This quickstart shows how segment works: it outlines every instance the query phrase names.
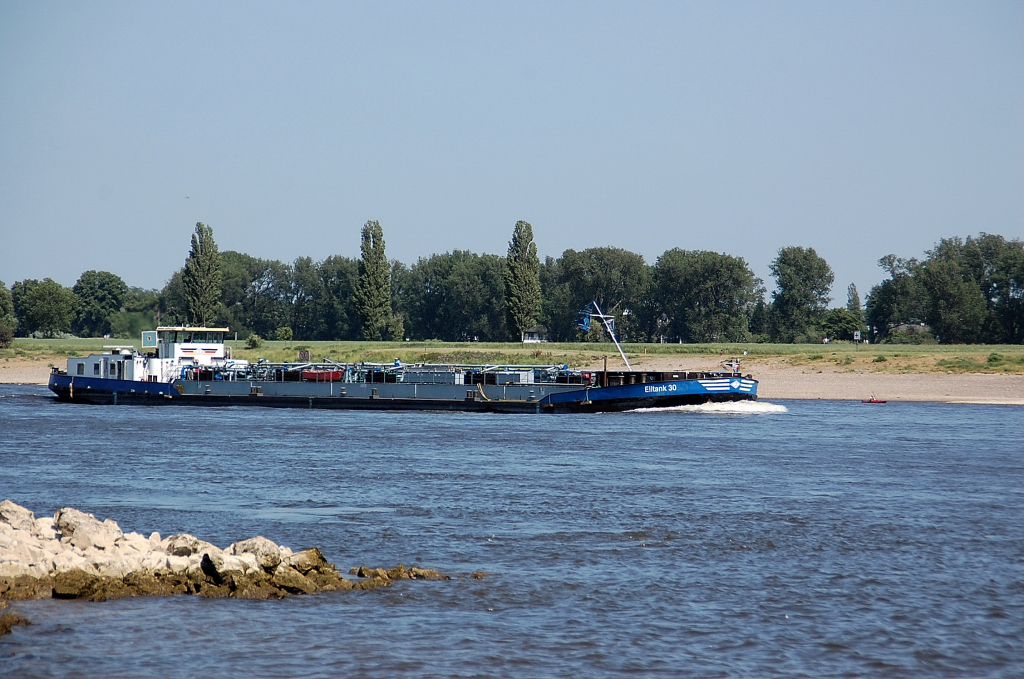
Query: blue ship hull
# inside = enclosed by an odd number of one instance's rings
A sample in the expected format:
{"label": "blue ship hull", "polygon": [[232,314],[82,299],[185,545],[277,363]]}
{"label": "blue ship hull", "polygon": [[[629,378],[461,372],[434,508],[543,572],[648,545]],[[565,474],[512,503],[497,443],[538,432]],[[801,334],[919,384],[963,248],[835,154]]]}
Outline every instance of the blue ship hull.
{"label": "blue ship hull", "polygon": [[170,400],[177,393],[171,384],[167,383],[134,381],[89,377],[52,373],[49,380],[49,389],[55,393],[60,400],[98,404],[161,404]]}
{"label": "blue ship hull", "polygon": [[757,381],[748,378],[734,377],[682,380],[647,384],[634,384],[581,390],[548,395],[542,403],[557,408],[573,407],[580,410],[617,410],[697,404],[716,401],[756,400]]}
{"label": "blue ship hull", "polygon": [[133,381],[68,375],[56,372],[50,376],[49,387],[61,401],[95,404],[227,406],[236,405],[317,409],[418,410],[554,413],[617,411],[728,401],[757,399],[757,381],[736,375],[708,376],[692,379],[600,387],[557,385],[488,386],[434,385],[349,383],[342,385],[317,384],[305,382],[216,381],[178,380],[168,383]]}

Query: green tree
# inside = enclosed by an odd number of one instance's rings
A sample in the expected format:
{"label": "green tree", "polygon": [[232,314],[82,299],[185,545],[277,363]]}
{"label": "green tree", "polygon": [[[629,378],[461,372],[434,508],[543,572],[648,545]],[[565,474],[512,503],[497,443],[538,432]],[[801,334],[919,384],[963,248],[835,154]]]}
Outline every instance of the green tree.
{"label": "green tree", "polygon": [[191,241],[191,250],[182,272],[181,281],[190,322],[198,326],[211,325],[215,320],[221,296],[221,260],[211,227],[197,222]]}
{"label": "green tree", "polygon": [[688,342],[736,342],[749,340],[748,318],[758,297],[757,291],[758,281],[742,258],[708,251],[688,251],[676,248],[666,252],[658,259],[655,269],[655,290],[662,318],[662,328],[667,335]]}
{"label": "green tree", "polygon": [[47,337],[51,337],[70,331],[75,318],[77,300],[73,291],[48,278],[27,290],[22,302],[24,311],[24,322],[26,331],[31,334],[37,332]]}
{"label": "green tree", "polygon": [[920,263],[915,259],[901,259],[890,253],[879,260],[879,265],[889,274],[890,278],[873,287],[868,295],[866,312],[867,320],[873,335],[873,341],[879,342],[884,341],[897,326],[905,324],[916,324],[924,321],[928,304],[927,294],[921,284],[919,277]]}
{"label": "green tree", "polygon": [[848,299],[846,309],[853,313],[862,320],[864,314],[859,293],[855,284],[851,283],[848,287]]}
{"label": "green tree", "polygon": [[827,262],[816,253],[814,249],[794,246],[780,249],[777,258],[769,265],[776,282],[777,290],[773,293],[772,314],[772,337],[774,341],[789,342],[812,339],[819,332],[826,313],[834,276]]}
{"label": "green tree", "polygon": [[409,291],[404,316],[409,325],[405,329],[409,336],[418,339],[501,341],[508,337],[504,293],[506,259],[495,255],[480,255],[467,251],[454,251],[422,258],[409,270],[408,279],[403,283]]}
{"label": "green tree", "polygon": [[[1024,276],[1022,270],[1024,259],[1024,244],[1019,240],[1006,241],[1002,236],[982,233],[977,237],[968,236],[965,240],[958,237],[942,239],[928,254],[922,270],[922,282],[928,290],[945,276],[935,276],[936,269],[929,276],[926,269],[940,263],[955,266],[956,273],[965,284],[972,283],[980,289],[986,308],[979,332],[973,341],[996,343],[1018,343],[1024,340],[1021,332],[1024,307]],[[934,318],[940,308],[946,308],[945,315],[950,318],[956,315],[952,310],[953,299],[931,299],[929,318]],[[964,337],[974,336],[974,331],[966,328],[953,333]],[[973,307],[974,303],[966,301],[974,296],[972,292],[966,297],[959,295],[961,302]],[[976,312],[963,311],[976,320]],[[953,285],[950,277],[943,285]],[[966,293],[966,286],[961,292]]]}
{"label": "green tree", "polygon": [[109,272],[91,270],[83,273],[72,289],[78,300],[77,318],[73,328],[78,336],[99,337],[111,332],[111,317],[122,311],[129,297],[129,288],[120,277]]}
{"label": "green tree", "polygon": [[938,259],[926,262],[921,269],[921,280],[931,302],[926,319],[933,331],[943,343],[974,343],[981,339],[984,322],[987,316],[986,301],[979,285],[969,274],[965,276],[955,261]]}
{"label": "green tree", "polygon": [[0,281],[0,348],[5,348],[9,346],[14,336],[18,323],[17,317],[15,313],[12,293],[2,281]]}
{"label": "green tree", "polygon": [[327,301],[327,293],[317,265],[310,257],[300,257],[295,260],[292,267],[292,327],[295,339],[300,341],[311,340],[334,339],[326,337],[327,317],[324,306]]}
{"label": "green tree", "polygon": [[749,332],[753,335],[752,339],[757,342],[766,343],[770,341],[771,319],[770,320],[771,308],[765,301],[763,297],[763,291],[759,289],[757,295],[754,305],[751,308],[748,323]]}
{"label": "green tree", "polygon": [[1017,344],[1024,343],[1024,242],[1018,240],[1006,241],[993,259],[994,263],[991,274],[992,300],[993,313],[1001,329],[996,341]]}
{"label": "green tree", "polygon": [[185,324],[188,320],[188,304],[182,283],[183,269],[180,269],[173,274],[159,294],[157,310],[157,314],[163,324]]}
{"label": "green tree", "polygon": [[888,255],[879,262],[891,278],[872,288],[867,305],[868,321],[879,340],[888,340],[891,330],[902,324],[928,324],[942,342],[1024,343],[1024,244],[1019,240],[1006,240],[1001,236],[983,233],[978,236],[943,238],[928,252],[924,262]]}
{"label": "green tree", "polygon": [[149,290],[137,287],[130,287],[128,291],[122,309],[109,317],[110,333],[113,337],[124,339],[132,339],[138,337],[143,330],[150,329],[160,324],[160,314],[159,310],[160,296],[160,290]]}
{"label": "green tree", "polygon": [[361,236],[361,254],[358,283],[355,293],[355,304],[361,322],[364,339],[375,341],[382,339],[391,319],[390,269],[385,252],[385,244],[380,224],[372,219],[363,226]]}
{"label": "green tree", "polygon": [[338,256],[330,256],[320,263],[318,269],[327,296],[322,305],[325,315],[327,339],[356,340],[360,338],[360,319],[355,302],[359,276],[359,261],[353,258]]}
{"label": "green tree", "polygon": [[506,260],[505,277],[505,301],[508,328],[514,340],[522,338],[523,333],[535,325],[542,311],[541,304],[540,263],[537,253],[537,248],[533,238],[532,227],[528,222],[520,220],[515,225]]}
{"label": "green tree", "polygon": [[42,283],[35,279],[26,279],[22,281],[16,281],[11,287],[11,294],[14,311],[17,322],[15,329],[18,336],[27,336],[31,332],[27,329],[26,322],[26,300],[30,291]]}
{"label": "green tree", "polygon": [[394,340],[399,340],[409,335],[407,322],[411,279],[410,274],[410,269],[396,259],[391,261],[391,284],[392,318],[389,328],[390,337]]}
{"label": "green tree", "polygon": [[[577,312],[591,301],[597,301],[605,313],[614,316],[616,332],[622,340],[635,341],[648,325],[640,312],[644,307],[651,289],[651,269],[645,264],[642,256],[619,248],[601,247],[578,251],[569,249],[555,262],[546,262],[541,275],[543,293],[550,296],[550,303],[544,305],[549,338],[561,341],[575,341],[580,337],[576,326]],[[595,333],[602,337],[600,328],[595,328]]]}
{"label": "green tree", "polygon": [[222,291],[217,317],[244,337],[253,332],[265,338],[275,338],[277,329],[291,323],[293,290],[291,276],[291,267],[276,260],[264,260],[233,251],[221,253]]}
{"label": "green tree", "polygon": [[837,308],[829,311],[824,318],[822,328],[826,338],[853,341],[855,332],[864,330],[863,323],[859,314],[847,308]]}

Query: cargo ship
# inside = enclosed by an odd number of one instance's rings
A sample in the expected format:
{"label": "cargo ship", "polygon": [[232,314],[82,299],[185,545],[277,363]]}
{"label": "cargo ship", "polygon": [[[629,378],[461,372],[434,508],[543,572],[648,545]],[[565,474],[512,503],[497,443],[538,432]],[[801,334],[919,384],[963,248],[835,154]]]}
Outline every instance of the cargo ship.
{"label": "cargo ship", "polygon": [[254,406],[321,409],[418,410],[528,413],[570,413],[612,411],[756,399],[758,382],[749,375],[741,375],[735,362],[718,371],[633,371],[624,353],[627,370],[577,370],[564,365],[485,365],[410,363],[342,363],[329,360],[276,363],[233,358],[224,340],[228,328],[168,326],[142,333],[142,347],[112,346],[102,353],[68,359],[66,370],[53,368],[48,385],[61,402],[126,405]]}

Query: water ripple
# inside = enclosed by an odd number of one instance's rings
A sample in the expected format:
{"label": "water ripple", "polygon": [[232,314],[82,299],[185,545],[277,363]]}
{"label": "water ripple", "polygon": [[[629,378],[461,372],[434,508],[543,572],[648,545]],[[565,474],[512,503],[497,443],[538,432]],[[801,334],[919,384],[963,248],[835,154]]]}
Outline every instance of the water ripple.
{"label": "water ripple", "polygon": [[[590,676],[938,676],[1017,677],[1024,673],[1024,504],[1024,447],[1020,442],[1024,410],[1010,407],[919,404],[872,410],[839,401],[730,404],[616,414],[558,416],[290,411],[245,409],[86,407],[55,404],[38,388],[0,386],[0,493],[44,514],[68,505],[118,520],[126,531],[190,532],[220,545],[257,534],[294,547],[317,545],[340,567],[403,563],[442,568],[460,577],[448,582],[398,583],[389,589],[258,602],[181,598],[120,600],[97,604],[48,600],[15,604],[33,623],[0,640],[0,673],[5,677],[186,677],[197,672],[274,677]],[[467,578],[478,569],[490,573],[483,581]]]}

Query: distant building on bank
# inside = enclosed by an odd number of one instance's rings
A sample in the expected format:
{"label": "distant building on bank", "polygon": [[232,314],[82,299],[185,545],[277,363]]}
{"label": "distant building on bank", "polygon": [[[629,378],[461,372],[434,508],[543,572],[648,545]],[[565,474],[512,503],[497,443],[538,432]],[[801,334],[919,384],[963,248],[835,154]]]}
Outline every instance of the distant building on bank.
{"label": "distant building on bank", "polygon": [[546,328],[541,325],[535,325],[522,333],[522,343],[539,343],[547,341],[546,334]]}

